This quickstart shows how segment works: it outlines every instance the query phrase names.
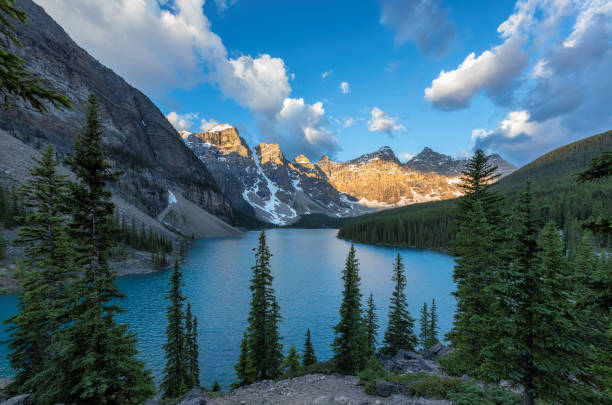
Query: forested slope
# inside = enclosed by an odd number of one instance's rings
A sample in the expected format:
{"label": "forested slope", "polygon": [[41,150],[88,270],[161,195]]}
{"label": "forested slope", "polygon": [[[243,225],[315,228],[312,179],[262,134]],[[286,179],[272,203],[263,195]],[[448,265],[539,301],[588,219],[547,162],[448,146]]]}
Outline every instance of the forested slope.
{"label": "forested slope", "polygon": [[[499,181],[493,188],[505,196],[506,205],[510,208],[527,181],[531,181],[534,198],[541,223],[552,219],[566,231],[566,243],[573,243],[580,233],[580,222],[592,215],[612,215],[612,180],[608,179],[593,183],[577,184],[575,175],[586,168],[593,158],[597,157],[604,151],[612,151],[612,130],[561,147],[544,155]],[[455,199],[437,202],[418,204],[362,216],[347,223],[339,230],[338,237],[358,242],[422,248],[447,249],[454,238],[453,221]],[[601,243],[609,243],[602,239]]]}

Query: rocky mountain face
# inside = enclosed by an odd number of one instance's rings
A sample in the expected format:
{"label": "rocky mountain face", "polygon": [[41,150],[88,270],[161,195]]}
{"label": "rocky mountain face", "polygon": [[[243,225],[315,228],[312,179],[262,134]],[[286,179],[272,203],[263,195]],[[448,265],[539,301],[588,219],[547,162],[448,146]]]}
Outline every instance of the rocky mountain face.
{"label": "rocky mountain face", "polygon": [[[433,151],[430,147],[425,147],[422,151],[407,162],[402,166],[422,172],[435,173],[448,176],[460,176],[463,169],[468,159],[455,159],[450,156]],[[506,161],[499,154],[492,154],[490,157],[490,163],[498,167],[498,171],[503,178],[517,169],[514,165]]]}
{"label": "rocky mountain face", "polygon": [[252,151],[235,128],[228,125],[219,125],[206,132],[198,133],[180,132],[186,144],[207,166],[226,196],[230,198],[236,208],[254,213],[257,218],[275,224],[286,224],[296,221],[302,214],[321,213],[331,216],[354,216],[370,211],[355,199],[338,191],[328,182],[324,173],[304,156],[299,156],[291,162],[287,160],[277,144],[260,143]]}
{"label": "rocky mountain face", "polygon": [[427,148],[410,162],[420,168],[401,163],[390,148],[386,147],[347,162],[333,162],[327,155],[314,164],[303,154],[290,161],[285,157],[277,144],[261,143],[251,150],[235,128],[227,124],[223,124],[201,133],[180,132],[182,137],[189,148],[204,162],[223,191],[232,201],[235,207],[254,213],[257,218],[276,224],[286,224],[294,222],[303,214],[318,213],[339,217],[354,216],[380,209],[396,207],[422,202],[447,199],[461,196],[459,174],[465,163],[434,152]]}
{"label": "rocky mountain face", "polygon": [[112,191],[154,218],[168,206],[169,190],[173,190],[210,213],[227,221],[232,219],[233,214],[230,200],[223,195],[206,166],[185,145],[176,131],[149,98],[126,82],[111,70],[101,64],[76,44],[56,22],[40,7],[30,0],[18,0],[15,5],[29,15],[27,24],[14,23],[18,39],[24,44],[21,49],[0,36],[1,44],[24,59],[30,72],[44,79],[43,84],[69,97],[72,101],[73,109],[60,111],[50,108],[48,113],[41,114],[18,100],[9,99],[10,108],[0,114],[0,127],[36,148],[51,143],[62,157],[71,152],[74,138],[84,127],[86,100],[90,94],[95,94],[100,102],[100,114],[104,129],[104,145],[108,159],[125,173]]}

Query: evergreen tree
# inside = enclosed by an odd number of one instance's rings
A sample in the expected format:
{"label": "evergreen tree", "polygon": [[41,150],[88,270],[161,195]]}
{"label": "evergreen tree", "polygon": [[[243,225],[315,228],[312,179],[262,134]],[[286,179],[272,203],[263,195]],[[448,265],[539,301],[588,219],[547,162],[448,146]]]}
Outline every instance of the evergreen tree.
{"label": "evergreen tree", "polygon": [[424,350],[429,347],[428,345],[430,341],[429,335],[430,319],[430,314],[426,302],[424,302],[421,310],[421,314],[419,324],[420,325],[419,342]]}
{"label": "evergreen tree", "polygon": [[333,328],[336,335],[332,345],[334,355],[332,359],[335,368],[339,373],[354,375],[364,368],[368,360],[369,350],[366,331],[361,316],[361,301],[359,269],[359,263],[355,256],[355,249],[352,244],[347,257],[342,279],[344,283],[343,297],[340,309],[340,322]]}
{"label": "evergreen tree", "polygon": [[371,293],[368,299],[365,319],[365,323],[367,335],[368,345],[372,354],[375,352],[377,340],[377,333],[379,325],[377,324],[378,318],[376,314],[376,309],[373,298],[373,294]]}
{"label": "evergreen tree", "polygon": [[493,296],[492,289],[495,283],[499,262],[492,239],[491,228],[487,222],[485,214],[480,201],[475,201],[471,210],[467,212],[464,220],[459,229],[455,245],[455,252],[458,256],[455,261],[453,277],[456,284],[456,289],[453,293],[457,300],[457,304],[452,330],[447,334],[447,338],[456,350],[456,356],[461,359],[464,367],[463,372],[474,373],[481,363],[481,350],[488,340],[492,322],[497,316],[491,307],[493,303]]}
{"label": "evergreen tree", "polygon": [[[40,86],[41,79],[26,71],[25,61],[16,55],[7,51],[4,46],[0,46],[0,93],[4,99],[4,108],[9,109],[9,96],[17,97],[27,103],[40,112],[48,111],[45,102],[47,102],[59,109],[63,107],[70,108],[71,103],[67,97]],[[20,47],[23,46],[16,37],[12,21],[25,24],[27,20],[27,14],[14,6],[15,0],[0,0],[0,32],[7,40]]]}
{"label": "evergreen tree", "polygon": [[395,284],[390,302],[389,311],[389,322],[384,338],[384,346],[382,350],[384,354],[395,355],[399,349],[414,351],[417,344],[417,339],[413,332],[414,324],[414,318],[410,317],[406,296],[404,291],[406,284],[406,278],[404,272],[404,267],[401,257],[398,253],[394,267],[392,279]]}
{"label": "evergreen tree", "polygon": [[68,279],[72,276],[70,259],[72,246],[67,237],[66,214],[66,202],[67,186],[65,177],[58,174],[56,170],[58,164],[54,159],[54,150],[48,145],[40,159],[33,157],[34,165],[29,170],[31,176],[22,189],[28,211],[27,224],[20,228],[15,243],[25,246],[25,256],[23,262],[28,271],[22,286],[19,299],[20,312],[5,322],[14,325],[9,329],[12,333],[9,342],[11,367],[18,372],[9,390],[16,393],[29,391],[33,389],[31,381],[35,374],[43,368],[46,348],[52,343],[52,335],[65,322],[66,286]]}
{"label": "evergreen tree", "polygon": [[307,366],[312,365],[317,363],[317,360],[312,342],[310,329],[307,329],[305,342],[304,347],[303,360],[302,362],[303,366]]}
{"label": "evergreen tree", "polygon": [[212,387],[212,392],[214,392],[216,393],[221,391],[221,387],[218,381],[218,380],[215,379],[215,380]]}
{"label": "evergreen tree", "polygon": [[197,317],[192,316],[191,306],[188,302],[185,323],[185,337],[186,349],[188,364],[188,380],[187,385],[189,389],[200,385],[199,368],[199,347],[197,342],[198,334],[197,330],[198,326]]}
{"label": "evergreen tree", "polygon": [[118,325],[113,317],[122,310],[116,301],[122,297],[115,283],[116,274],[109,266],[106,259],[109,250],[113,245],[113,217],[114,207],[111,201],[111,194],[106,188],[107,183],[116,181],[118,175],[104,159],[102,151],[102,130],[98,115],[98,104],[94,96],[90,96],[87,111],[87,122],[84,132],[76,138],[73,156],[68,162],[79,181],[69,183],[71,220],[70,225],[70,237],[78,241],[74,255],[75,262],[82,270],[82,276],[73,283],[69,292],[71,301],[70,322],[55,334],[49,352],[52,353],[44,368],[34,379],[36,402],[42,404],[62,402],[68,403],[115,404],[142,402],[156,391],[148,371],[144,371],[144,364],[136,359],[136,336],[128,331],[128,325]]}
{"label": "evergreen tree", "polygon": [[427,347],[431,347],[439,342],[438,337],[438,331],[439,327],[438,326],[437,307],[434,299],[432,299],[431,307],[430,311],[429,320]]}
{"label": "evergreen tree", "polygon": [[255,381],[256,372],[252,365],[249,354],[248,343],[248,337],[246,332],[244,332],[241,342],[240,352],[238,361],[235,367],[236,373],[238,380],[236,383],[232,384],[233,387],[238,387],[249,384]]}
{"label": "evergreen tree", "polygon": [[280,368],[280,372],[281,376],[290,378],[298,376],[302,368],[300,361],[300,356],[295,346],[292,345],[287,355],[283,360]]}
{"label": "evergreen tree", "polygon": [[6,243],[1,233],[0,236],[0,260],[5,260],[6,258]]}
{"label": "evergreen tree", "polygon": [[[182,275],[179,268],[178,260],[175,260],[173,273],[171,279],[171,287],[168,293],[167,297],[170,303],[167,309],[167,314],[168,324],[166,329],[167,341],[164,346],[166,361],[166,366],[164,370],[161,386],[165,398],[173,399],[178,398],[187,392],[193,384],[189,368],[189,356],[187,349],[185,331],[183,322],[185,318],[183,311],[183,303],[185,299],[181,292],[182,280]],[[189,329],[191,329],[191,322],[189,322]]]}
{"label": "evergreen tree", "polygon": [[282,347],[278,330],[278,324],[280,320],[279,307],[272,288],[273,278],[270,267],[270,260],[271,254],[266,243],[265,232],[261,231],[255,255],[255,264],[252,268],[253,272],[250,289],[252,293],[251,307],[248,322],[248,350],[250,363],[255,371],[255,380],[271,379],[276,377],[282,360]]}

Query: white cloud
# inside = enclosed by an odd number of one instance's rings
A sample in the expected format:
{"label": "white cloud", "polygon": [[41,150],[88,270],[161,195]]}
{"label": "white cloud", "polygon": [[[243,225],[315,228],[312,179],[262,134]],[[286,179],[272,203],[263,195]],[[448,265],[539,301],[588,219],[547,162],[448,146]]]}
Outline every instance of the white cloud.
{"label": "white cloud", "polygon": [[412,159],[415,155],[416,154],[408,153],[408,152],[400,155],[400,158],[405,161],[408,161]]}
{"label": "white cloud", "polygon": [[278,133],[281,138],[280,140],[286,154],[290,156],[294,156],[301,153],[313,158],[319,158],[322,153],[327,152],[333,152],[339,148],[335,134],[326,129],[327,122],[322,102],[317,102],[311,105],[306,104],[302,98],[297,99],[293,98],[286,98],[283,102],[283,107],[277,116]]}
{"label": "white cloud", "polygon": [[[77,43],[136,87],[148,94],[160,97],[166,96],[171,89],[191,89],[202,83],[208,83],[219,87],[224,96],[249,109],[259,123],[261,136],[264,140],[281,139],[291,145],[291,136],[313,140],[309,145],[313,151],[318,141],[321,151],[333,152],[338,145],[319,135],[327,132],[313,130],[324,124],[312,126],[289,122],[287,116],[279,123],[280,114],[292,92],[289,78],[292,77],[282,59],[266,54],[255,56],[246,55],[230,58],[221,38],[211,30],[211,25],[203,11],[204,0],[174,0],[170,7],[162,7],[157,0],[37,0]],[[217,0],[216,4],[220,13],[235,1]],[[294,129],[304,127],[303,132],[299,133]],[[296,121],[304,116],[294,115]],[[321,117],[318,122],[323,123],[325,119]]]}
{"label": "white cloud", "polygon": [[371,120],[368,121],[369,126],[368,127],[369,131],[374,132],[382,132],[390,134],[394,131],[400,130],[404,130],[406,128],[402,125],[397,123],[397,118],[388,116],[386,113],[377,107],[374,107],[371,111]]}
{"label": "white cloud", "polygon": [[348,128],[354,125],[356,121],[354,118],[350,117],[349,118],[344,120],[343,124],[342,124],[344,128]]}
{"label": "white cloud", "polygon": [[333,74],[333,70],[328,70],[330,71],[326,71],[321,74],[321,77],[324,79],[328,77],[332,72]]}
{"label": "white cloud", "polygon": [[401,44],[409,40],[414,41],[422,52],[439,55],[445,52],[450,42],[455,36],[453,23],[448,21],[447,13],[440,0],[379,0],[381,7],[380,23],[395,29],[395,42]]}
{"label": "white cloud", "polygon": [[201,121],[200,125],[200,129],[205,132],[220,124],[219,123],[217,120],[213,119],[208,120],[204,118]]}
{"label": "white cloud", "polygon": [[348,94],[350,92],[349,83],[345,81],[340,83],[340,88],[343,94]]}
{"label": "white cloud", "polygon": [[197,114],[193,113],[182,114],[182,115],[175,112],[170,112],[166,117],[173,126],[177,131],[182,130],[190,130],[193,124],[193,120],[197,119]]}

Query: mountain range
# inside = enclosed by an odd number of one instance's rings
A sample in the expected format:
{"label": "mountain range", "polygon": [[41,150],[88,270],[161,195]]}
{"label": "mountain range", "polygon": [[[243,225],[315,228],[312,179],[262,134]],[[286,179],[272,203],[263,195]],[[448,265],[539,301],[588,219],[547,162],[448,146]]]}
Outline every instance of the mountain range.
{"label": "mountain range", "polygon": [[[416,203],[454,198],[462,195],[459,185],[461,172],[466,163],[466,159],[455,159],[426,148],[407,162],[402,164],[388,145],[347,162],[334,162],[326,155],[313,164],[305,155],[300,155],[291,160],[286,158],[278,144],[263,142],[251,149],[235,127],[228,124],[219,124],[205,132],[195,133],[179,131],[186,144],[207,167],[217,183],[235,206],[243,210],[253,210],[258,219],[278,225],[290,224],[306,214],[322,214],[334,217],[351,217],[382,209],[399,207]],[[498,155],[491,155],[491,161],[498,166],[502,177],[517,169]]]}

